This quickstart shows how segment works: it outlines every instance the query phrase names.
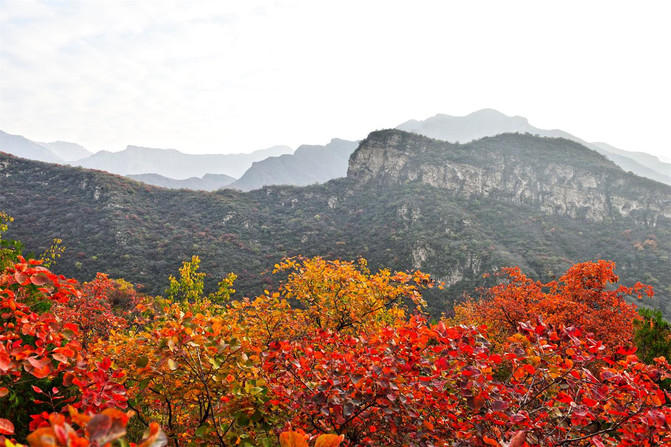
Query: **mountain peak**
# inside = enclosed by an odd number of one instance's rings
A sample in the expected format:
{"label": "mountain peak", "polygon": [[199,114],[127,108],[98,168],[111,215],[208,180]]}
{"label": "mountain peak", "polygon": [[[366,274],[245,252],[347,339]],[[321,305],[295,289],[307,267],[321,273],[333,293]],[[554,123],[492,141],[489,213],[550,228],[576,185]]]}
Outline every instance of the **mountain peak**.
{"label": "mountain peak", "polygon": [[479,119],[484,120],[488,120],[509,121],[521,124],[528,124],[527,118],[520,116],[509,116],[495,109],[489,108],[485,108],[474,112],[463,118]]}
{"label": "mountain peak", "polygon": [[30,140],[20,135],[13,135],[0,130],[0,151],[1,151],[24,158],[53,163],[61,163],[64,161],[59,157],[46,146]]}
{"label": "mountain peak", "polygon": [[471,113],[465,116],[454,116],[443,114],[438,114],[423,121],[411,120],[397,126],[398,129],[446,141],[463,143],[502,133],[534,133],[535,128],[531,127],[526,118],[519,116],[510,117],[494,109],[486,108]]}

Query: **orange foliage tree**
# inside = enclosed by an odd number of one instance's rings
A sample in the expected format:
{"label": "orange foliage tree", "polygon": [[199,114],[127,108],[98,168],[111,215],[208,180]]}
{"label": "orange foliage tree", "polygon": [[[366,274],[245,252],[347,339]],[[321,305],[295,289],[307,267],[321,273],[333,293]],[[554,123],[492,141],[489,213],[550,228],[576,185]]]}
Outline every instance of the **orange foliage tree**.
{"label": "orange foliage tree", "polygon": [[258,372],[258,357],[251,347],[246,327],[229,313],[228,301],[234,276],[223,279],[216,293],[204,296],[204,274],[198,271],[199,259],[195,257],[180,268],[180,278],[171,278],[166,298],[147,299],[138,308],[142,315],[133,328],[112,331],[108,340],[101,341],[90,349],[100,358],[108,357],[113,360],[116,369],[126,373],[124,384],[128,388],[129,404],[136,412],[141,423],[148,425],[150,420],[158,420],[174,445],[198,443],[202,445],[251,445],[268,442],[277,435],[269,432],[274,426],[262,409],[268,400],[266,384]]}
{"label": "orange foliage tree", "polygon": [[623,298],[628,295],[641,297],[642,292],[652,296],[652,289],[639,283],[632,287],[616,286],[619,277],[614,274],[615,263],[601,260],[597,262],[587,262],[574,265],[556,281],[545,284],[532,280],[523,274],[518,267],[502,269],[503,282],[483,292],[478,301],[470,300],[455,307],[456,323],[487,324],[492,332],[508,335],[516,332],[518,323],[522,321],[534,321],[539,315],[545,321],[556,325],[577,326],[590,333],[610,347],[630,342],[633,336],[633,322],[639,318],[634,305],[627,303]]}

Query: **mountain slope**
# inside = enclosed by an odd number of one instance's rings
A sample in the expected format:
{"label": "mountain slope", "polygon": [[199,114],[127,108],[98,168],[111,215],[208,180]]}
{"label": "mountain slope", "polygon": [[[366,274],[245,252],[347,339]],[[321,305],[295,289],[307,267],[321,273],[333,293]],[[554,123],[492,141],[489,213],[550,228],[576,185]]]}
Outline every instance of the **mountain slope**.
{"label": "mountain slope", "polygon": [[530,125],[526,118],[518,116],[510,117],[492,109],[484,109],[465,116],[454,116],[439,114],[422,121],[411,120],[398,125],[397,129],[418,134],[445,141],[465,143],[474,140],[503,133],[528,133],[539,136],[569,139],[601,153],[627,171],[631,171],[635,174],[671,185],[671,174],[668,163],[664,163],[652,155],[639,152],[631,152],[618,149],[603,143],[590,143],[561,130],[552,130],[540,129]]}
{"label": "mountain slope", "polygon": [[236,179],[230,176],[223,174],[207,174],[202,177],[193,177],[181,180],[177,180],[156,174],[131,174],[126,177],[143,183],[155,186],[172,189],[185,189],[207,191],[214,191],[227,186],[236,181]]}
{"label": "mountain slope", "polygon": [[334,139],[325,146],[315,146],[305,145],[301,146],[292,154],[285,154],[278,157],[270,157],[264,160],[256,162],[248,169],[240,179],[229,186],[232,188],[247,191],[260,188],[269,185],[289,185],[304,186],[316,183],[323,183],[332,179],[346,176],[349,156],[357,147],[357,142],[338,139]]}
{"label": "mountain slope", "polygon": [[534,137],[528,134],[506,134],[485,138],[461,145],[412,135],[401,131],[387,131],[372,133],[351,157],[348,177],[361,181],[375,180],[384,183],[422,182],[468,198],[493,196],[516,203],[528,203],[536,205],[545,213],[565,214],[573,218],[581,217],[594,222],[612,218],[616,214],[630,217],[646,225],[655,225],[658,218],[671,220],[671,203],[670,188],[648,179],[626,174],[612,162],[596,152],[570,140]]}
{"label": "mountain slope", "polygon": [[268,272],[284,256],[298,255],[348,259],[365,256],[373,269],[387,267],[401,270],[419,268],[446,282],[448,289],[427,294],[432,313],[450,312],[450,303],[476,287],[488,284],[482,275],[505,266],[518,265],[531,276],[548,281],[577,261],[613,259],[625,284],[640,280],[656,286],[657,296],[645,302],[671,315],[671,220],[669,216],[670,187],[626,173],[602,156],[571,141],[520,135],[505,135],[458,146],[399,131],[372,132],[351,157],[348,177],[309,187],[269,187],[245,193],[227,189],[211,193],[157,188],[105,173],[36,162],[0,155],[0,208],[16,218],[7,236],[21,239],[30,250],[40,253],[58,236],[69,249],[58,264],[58,271],[88,281],[98,270],[145,285],[145,292],[161,293],[167,285],[167,277],[194,254],[200,255],[210,288],[231,270],[238,274],[237,296],[258,294],[278,280]]}
{"label": "mountain slope", "polygon": [[[616,148],[606,143],[600,142],[595,142],[590,144],[597,150],[605,154],[614,161],[614,156],[621,156],[633,159],[639,164],[657,173],[667,177],[671,177],[671,163],[661,161],[658,157],[644,152],[631,152]],[[623,169],[628,170],[624,166]]]}
{"label": "mountain slope", "polygon": [[56,163],[64,161],[46,147],[42,145],[29,140],[22,136],[9,134],[0,130],[0,151],[21,157],[35,160]]}

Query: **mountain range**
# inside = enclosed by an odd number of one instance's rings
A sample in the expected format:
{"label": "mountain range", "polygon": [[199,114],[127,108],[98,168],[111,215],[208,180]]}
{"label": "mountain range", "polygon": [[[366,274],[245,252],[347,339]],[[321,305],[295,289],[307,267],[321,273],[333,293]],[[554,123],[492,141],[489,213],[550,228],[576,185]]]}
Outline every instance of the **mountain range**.
{"label": "mountain range", "polygon": [[[78,144],[64,142],[36,143],[20,136],[10,135],[3,132],[0,136],[0,150],[34,160],[69,164],[121,174],[152,185],[177,189],[212,190],[225,187],[247,191],[269,185],[291,185],[304,186],[346,176],[348,158],[357,146],[357,142],[335,139],[326,145],[302,145],[294,152],[286,146],[279,146],[247,154],[219,155],[194,155],[172,150],[146,148],[131,146],[120,152],[101,151],[94,154]],[[619,149],[604,143],[590,143],[561,130],[546,130],[531,126],[526,118],[516,116],[510,117],[492,109],[484,109],[465,116],[454,116],[439,114],[421,121],[411,120],[398,125],[398,129],[445,141],[465,143],[474,140],[503,133],[528,133],[541,136],[565,138],[579,143],[602,154],[626,171],[671,185],[671,164],[663,162],[654,156],[643,152],[632,152]],[[214,182],[212,177],[204,178],[206,174],[226,175],[238,180],[229,182],[220,177]]]}
{"label": "mountain range", "polygon": [[207,174],[223,174],[237,179],[255,162],[271,157],[294,152],[287,146],[277,146],[249,153],[229,154],[187,154],[174,149],[161,149],[141,147],[129,145],[126,149],[118,152],[100,151],[94,153],[75,143],[62,142],[38,143],[19,135],[14,135],[0,131],[0,151],[29,159],[54,163],[67,164],[106,171],[114,174],[127,175],[155,174],[176,180],[182,180],[194,177],[202,177]]}
{"label": "mountain range", "polygon": [[671,316],[671,187],[627,172],[597,152],[571,140],[516,133],[487,137],[466,143],[450,143],[399,130],[373,131],[350,156],[347,177],[305,187],[274,186],[243,192],[229,189],[207,192],[158,188],[104,172],[38,162],[0,154],[0,208],[16,218],[7,235],[23,241],[27,250],[42,253],[55,237],[62,238],[68,250],[58,262],[58,271],[81,280],[91,279],[97,270],[144,285],[146,293],[163,293],[169,275],[193,255],[200,255],[210,288],[230,271],[237,273],[236,297],[256,295],[279,280],[270,273],[274,264],[284,257],[298,255],[346,259],[367,258],[371,268],[420,269],[447,283],[446,291],[432,290],[426,296],[434,315],[450,311],[452,302],[493,280],[482,275],[515,265],[534,278],[550,281],[575,262],[609,258],[617,263],[619,276],[625,284],[641,281],[655,286],[656,296],[644,302]]}
{"label": "mountain range", "polygon": [[134,146],[128,146],[125,150],[118,152],[101,151],[73,164],[87,168],[98,169],[122,175],[153,173],[175,179],[185,179],[191,177],[201,177],[206,174],[224,174],[231,177],[238,178],[250,167],[253,162],[262,160],[268,157],[289,153],[293,150],[286,146],[276,146],[246,154],[186,154],[174,149],[159,149]]}
{"label": "mountain range", "polygon": [[324,183],[329,180],[346,176],[349,156],[356,149],[358,142],[339,139],[334,139],[325,146],[313,145],[302,145],[292,154],[285,154],[278,157],[271,157],[255,163],[244,173],[242,177],[233,183],[229,187],[245,191],[256,189],[270,185],[289,185],[304,186],[316,183]]}
{"label": "mountain range", "polygon": [[398,125],[397,129],[415,133],[437,139],[453,142],[466,142],[503,133],[528,133],[539,136],[565,138],[579,143],[602,154],[626,171],[664,183],[671,184],[671,164],[663,162],[653,155],[641,152],[632,152],[619,149],[604,143],[590,143],[561,130],[549,130],[537,128],[529,124],[526,118],[518,116],[510,117],[492,109],[483,109],[463,117],[439,114],[422,121],[411,120]]}
{"label": "mountain range", "polygon": [[164,188],[175,189],[188,189],[198,191],[215,191],[228,186],[237,180],[235,178],[224,174],[206,174],[202,177],[192,177],[181,180],[171,178],[157,174],[130,174],[125,177],[147,184]]}

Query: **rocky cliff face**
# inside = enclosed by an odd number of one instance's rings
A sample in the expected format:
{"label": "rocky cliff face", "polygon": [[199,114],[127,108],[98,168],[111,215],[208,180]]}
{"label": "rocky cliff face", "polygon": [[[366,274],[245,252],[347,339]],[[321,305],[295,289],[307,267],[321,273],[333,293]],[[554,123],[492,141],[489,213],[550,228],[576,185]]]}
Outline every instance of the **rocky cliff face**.
{"label": "rocky cliff face", "polygon": [[462,145],[444,142],[396,130],[373,132],[350,157],[348,176],[358,182],[403,183],[418,182],[450,191],[455,195],[475,199],[479,197],[495,197],[519,204],[534,204],[544,213],[562,215],[598,222],[623,216],[632,218],[642,225],[655,226],[660,219],[671,219],[671,187],[625,172],[599,154],[577,143],[564,139],[544,138],[523,134],[507,134],[486,138]]}

